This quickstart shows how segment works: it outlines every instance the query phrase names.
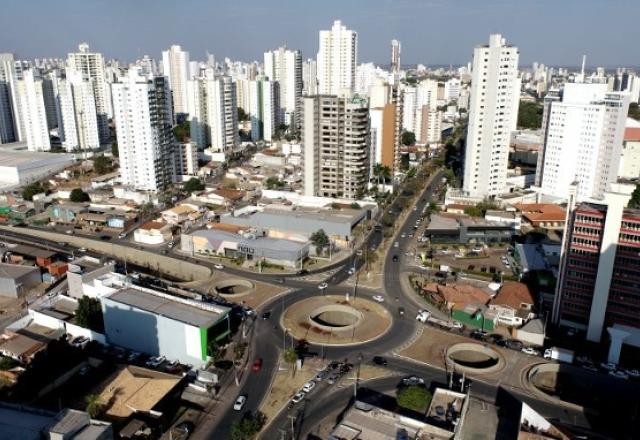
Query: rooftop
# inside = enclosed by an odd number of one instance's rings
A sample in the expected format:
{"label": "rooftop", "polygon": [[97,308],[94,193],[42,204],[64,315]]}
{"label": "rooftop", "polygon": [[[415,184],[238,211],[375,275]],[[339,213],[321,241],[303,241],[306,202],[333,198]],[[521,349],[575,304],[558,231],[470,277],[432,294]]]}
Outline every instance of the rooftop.
{"label": "rooftop", "polygon": [[535,304],[535,300],[530,290],[526,284],[517,282],[505,282],[495,297],[491,300],[490,304],[506,306],[516,309],[520,308],[522,304],[527,304],[531,305]]}
{"label": "rooftop", "polygon": [[49,258],[55,255],[55,252],[45,250],[32,246],[26,245],[22,245],[18,244],[18,245],[7,247],[6,249],[11,252],[27,256],[46,258]]}
{"label": "rooftop", "polygon": [[34,271],[38,271],[38,268],[31,266],[25,266],[14,264],[0,263],[0,278],[4,278],[15,279],[30,273]]}
{"label": "rooftop", "polygon": [[444,301],[449,304],[451,308],[460,309],[464,308],[467,304],[486,304],[490,297],[488,293],[481,289],[471,285],[458,283],[447,285],[441,285],[437,283],[427,283],[424,287],[427,291],[435,293],[441,296]]}
{"label": "rooftop", "polygon": [[265,237],[261,237],[251,238],[217,229],[207,229],[192,232],[193,237],[202,237],[207,239],[210,241],[219,241],[240,242],[248,244],[252,246],[259,246],[265,249],[277,251],[288,251],[297,252],[306,247],[306,243],[299,242],[290,240]]}
{"label": "rooftop", "polygon": [[153,293],[139,289],[129,287],[117,291],[108,296],[110,300],[127,305],[158,315],[197,327],[210,327],[220,320],[230,309],[226,307],[205,304],[180,298],[173,298],[168,295],[158,293]]}

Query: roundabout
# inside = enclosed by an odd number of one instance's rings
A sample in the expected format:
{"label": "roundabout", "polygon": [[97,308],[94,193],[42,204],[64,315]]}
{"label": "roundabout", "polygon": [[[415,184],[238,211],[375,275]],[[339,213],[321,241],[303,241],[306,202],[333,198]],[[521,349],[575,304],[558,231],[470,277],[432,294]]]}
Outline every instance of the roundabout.
{"label": "roundabout", "polygon": [[458,343],[448,347],[446,351],[446,356],[447,364],[452,365],[458,371],[463,371],[467,373],[482,374],[494,373],[503,369],[506,364],[504,358],[495,350],[488,346],[475,343]]}
{"label": "roundabout", "polygon": [[344,296],[330,295],[328,296],[317,296],[303,299],[292,304],[286,309],[281,317],[280,323],[285,332],[298,340],[304,340],[311,344],[322,345],[354,345],[369,342],[380,337],[390,329],[393,321],[390,314],[385,307],[367,299],[358,298],[347,301]]}

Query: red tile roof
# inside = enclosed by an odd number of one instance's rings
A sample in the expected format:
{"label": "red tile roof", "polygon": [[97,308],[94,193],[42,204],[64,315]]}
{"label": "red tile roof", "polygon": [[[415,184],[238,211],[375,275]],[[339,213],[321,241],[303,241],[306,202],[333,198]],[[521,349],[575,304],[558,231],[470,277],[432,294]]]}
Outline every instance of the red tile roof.
{"label": "red tile roof", "polygon": [[624,136],[624,140],[627,141],[640,141],[640,128],[636,127],[629,127],[625,128]]}
{"label": "red tile roof", "polygon": [[519,309],[523,303],[532,305],[536,303],[533,296],[527,285],[519,282],[505,282],[495,297],[490,302],[491,305],[500,305],[510,307],[514,309]]}

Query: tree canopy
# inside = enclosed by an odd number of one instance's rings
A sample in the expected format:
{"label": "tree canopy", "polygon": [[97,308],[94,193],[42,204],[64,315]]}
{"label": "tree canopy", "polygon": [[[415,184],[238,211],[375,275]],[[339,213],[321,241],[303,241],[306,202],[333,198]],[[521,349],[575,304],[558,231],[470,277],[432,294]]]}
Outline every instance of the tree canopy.
{"label": "tree canopy", "polygon": [[399,389],[397,393],[397,403],[400,407],[423,413],[430,403],[432,397],[430,392],[422,386],[413,385]]}
{"label": "tree canopy", "polygon": [[640,184],[638,184],[635,189],[631,196],[631,198],[628,204],[628,207],[631,208],[636,209],[640,209]]}
{"label": "tree canopy", "polygon": [[46,192],[47,187],[40,182],[35,182],[28,185],[23,189],[22,196],[25,200],[32,201],[34,196],[37,194]]}
{"label": "tree canopy", "polygon": [[249,119],[249,115],[247,114],[243,108],[239,107],[237,108],[238,120],[238,121],[242,122],[244,121],[248,121]]}
{"label": "tree canopy", "polygon": [[113,164],[111,159],[107,157],[102,155],[95,158],[93,164],[93,168],[96,173],[100,175],[110,173],[113,169]]}
{"label": "tree canopy", "polygon": [[184,185],[184,190],[188,192],[201,191],[204,189],[204,185],[201,180],[195,177],[191,177]]}
{"label": "tree canopy", "polygon": [[91,201],[89,195],[80,188],[76,188],[71,191],[70,196],[69,198],[71,202],[79,203]]}
{"label": "tree canopy", "polygon": [[329,238],[323,229],[319,229],[319,230],[315,232],[310,236],[310,240],[312,244],[316,246],[316,253],[321,254],[326,247],[327,249],[330,244]]}
{"label": "tree canopy", "polygon": [[84,296],[79,299],[75,317],[76,323],[80,326],[102,333],[104,330],[104,324],[102,311],[100,301],[95,298],[91,298],[87,296]]}
{"label": "tree canopy", "polygon": [[115,157],[119,157],[119,148],[117,142],[113,141],[111,147],[111,151],[113,156]]}
{"label": "tree canopy", "polygon": [[248,412],[239,420],[232,423],[231,428],[231,440],[249,440],[255,437],[260,431],[265,424],[266,418],[260,411],[253,413]]}
{"label": "tree canopy", "polygon": [[416,141],[416,138],[414,133],[410,131],[406,131],[402,133],[401,138],[401,143],[406,146],[414,145]]}
{"label": "tree canopy", "polygon": [[266,188],[269,189],[279,189],[284,187],[285,185],[286,184],[275,176],[271,176],[269,177],[268,177],[265,183]]}
{"label": "tree canopy", "polygon": [[173,127],[173,132],[176,139],[180,142],[188,142],[190,138],[190,121],[185,121]]}
{"label": "tree canopy", "polygon": [[634,102],[633,102],[629,104],[628,116],[636,120],[640,120],[640,107],[638,103]]}
{"label": "tree canopy", "polygon": [[470,206],[464,209],[464,213],[470,216],[475,217],[484,217],[487,210],[495,209],[499,208],[497,204],[490,200],[486,199],[473,206]]}
{"label": "tree canopy", "polygon": [[542,125],[543,106],[535,102],[521,101],[519,105],[519,109],[517,123],[518,128],[527,129],[539,129]]}

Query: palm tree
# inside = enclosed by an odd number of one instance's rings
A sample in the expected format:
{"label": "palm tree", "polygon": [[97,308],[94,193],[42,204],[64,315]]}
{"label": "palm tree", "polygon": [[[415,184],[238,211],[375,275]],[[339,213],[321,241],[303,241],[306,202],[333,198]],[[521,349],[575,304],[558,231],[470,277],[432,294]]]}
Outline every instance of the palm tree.
{"label": "palm tree", "polygon": [[85,397],[86,411],[92,419],[93,418],[97,417],[100,413],[102,409],[102,403],[98,394],[90,394]]}
{"label": "palm tree", "polygon": [[293,376],[295,373],[295,364],[298,358],[298,355],[295,350],[296,349],[290,348],[286,350],[285,351],[283,355],[284,359],[284,361],[288,364],[290,364],[292,373]]}

